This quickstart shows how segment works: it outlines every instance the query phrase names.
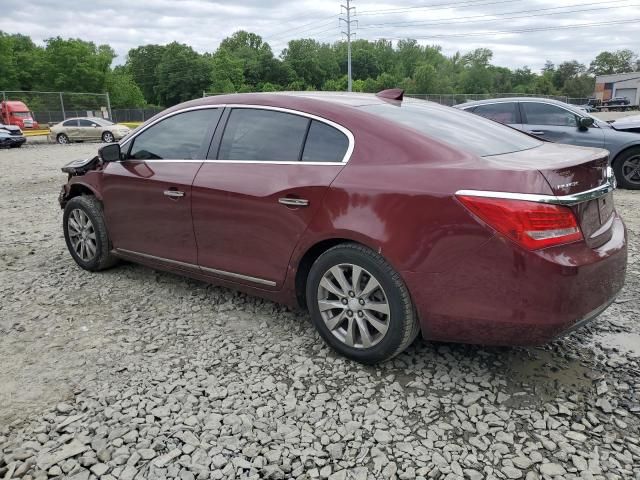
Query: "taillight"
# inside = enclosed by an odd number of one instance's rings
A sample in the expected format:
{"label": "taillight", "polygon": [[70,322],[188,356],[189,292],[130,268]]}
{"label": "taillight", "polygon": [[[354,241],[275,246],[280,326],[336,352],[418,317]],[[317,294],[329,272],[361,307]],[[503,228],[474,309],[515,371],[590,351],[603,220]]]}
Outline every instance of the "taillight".
{"label": "taillight", "polygon": [[583,236],[573,212],[569,208],[564,206],[519,200],[479,197],[462,195],[457,197],[465,207],[493,228],[522,246],[530,250],[535,250],[555,245],[563,244],[582,240]]}

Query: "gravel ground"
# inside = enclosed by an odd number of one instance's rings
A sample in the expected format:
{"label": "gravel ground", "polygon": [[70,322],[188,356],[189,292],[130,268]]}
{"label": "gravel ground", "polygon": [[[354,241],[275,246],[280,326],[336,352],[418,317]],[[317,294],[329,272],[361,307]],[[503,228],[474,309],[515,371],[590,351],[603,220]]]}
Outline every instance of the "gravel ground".
{"label": "gravel ground", "polygon": [[44,145],[0,152],[0,447],[0,478],[211,479],[233,478],[364,479],[398,478],[483,479],[597,479],[640,478],[640,192],[617,191],[616,202],[630,229],[630,261],[626,287],[615,303],[596,322],[545,348],[490,348],[416,341],[406,352],[390,362],[372,368],[352,363],[333,354],[315,333],[306,314],[239,293],[127,263],[96,275],[77,268],[65,248],[56,196],[65,179],[59,168],[65,161],[95,153],[96,145]]}

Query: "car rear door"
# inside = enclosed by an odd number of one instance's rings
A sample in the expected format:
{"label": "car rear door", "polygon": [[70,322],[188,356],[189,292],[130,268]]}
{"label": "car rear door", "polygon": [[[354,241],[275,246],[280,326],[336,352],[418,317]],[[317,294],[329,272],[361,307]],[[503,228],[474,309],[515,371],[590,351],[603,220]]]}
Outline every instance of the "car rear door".
{"label": "car rear door", "polygon": [[471,108],[473,113],[484,117],[510,126],[522,130],[522,124],[518,107],[517,102],[501,102],[497,103],[482,104]]}
{"label": "car rear door", "polygon": [[344,166],[353,147],[353,136],[343,127],[303,113],[267,107],[239,106],[227,109],[209,154],[209,160],[203,164],[193,184],[193,210],[194,227],[198,248],[198,262],[205,273],[225,279],[269,289],[277,289],[282,285],[293,250],[321,203],[328,187]]}
{"label": "car rear door", "polygon": [[119,162],[109,162],[104,169],[102,190],[106,220],[113,246],[122,254],[155,260],[197,269],[197,254],[191,214],[192,184],[196,174],[206,156],[213,132],[221,115],[221,108],[199,108],[179,112],[166,117],[146,128],[123,145],[125,159]]}
{"label": "car rear door", "polygon": [[520,102],[524,126],[524,130],[532,134],[553,142],[589,147],[604,148],[604,135],[602,130],[595,125],[590,128],[578,128],[579,115],[571,111],[554,104],[531,101]]}

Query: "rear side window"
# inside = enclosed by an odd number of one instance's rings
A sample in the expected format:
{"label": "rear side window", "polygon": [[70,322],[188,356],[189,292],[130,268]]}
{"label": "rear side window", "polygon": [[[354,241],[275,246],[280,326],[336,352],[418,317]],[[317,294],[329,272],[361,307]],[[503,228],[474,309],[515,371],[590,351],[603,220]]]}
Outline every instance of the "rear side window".
{"label": "rear side window", "polygon": [[509,103],[501,103],[484,105],[480,105],[476,107],[473,113],[497,122],[505,124],[514,124],[518,123],[517,118],[517,107],[516,103],[511,102]]}
{"label": "rear side window", "polygon": [[463,149],[480,156],[496,155],[534,148],[540,146],[541,142],[516,130],[468,112],[427,102],[405,100],[401,106],[386,104],[367,105],[360,108],[378,116],[418,131],[431,138],[447,143],[454,147]]}
{"label": "rear side window", "polygon": [[254,161],[299,161],[310,119],[296,115],[272,110],[240,108],[231,111],[221,142],[218,157],[221,160]]}
{"label": "rear side window", "polygon": [[345,134],[333,127],[324,123],[313,120],[310,126],[302,157],[302,162],[342,162],[349,146],[349,141]]}
{"label": "rear side window", "polygon": [[208,133],[210,128],[216,125],[221,115],[221,110],[208,108],[190,111],[171,116],[150,127],[134,138],[133,143],[129,151],[129,158],[141,160],[159,159],[182,160],[198,159],[199,155],[209,138]]}
{"label": "rear side window", "polygon": [[78,120],[68,120],[63,123],[63,126],[68,127],[74,127],[78,126]]}

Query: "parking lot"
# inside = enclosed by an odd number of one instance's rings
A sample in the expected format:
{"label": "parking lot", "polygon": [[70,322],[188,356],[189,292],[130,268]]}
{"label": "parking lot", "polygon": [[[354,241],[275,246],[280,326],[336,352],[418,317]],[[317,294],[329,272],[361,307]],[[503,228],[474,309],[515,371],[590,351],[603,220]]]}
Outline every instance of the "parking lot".
{"label": "parking lot", "polygon": [[616,203],[629,228],[629,261],[626,286],[613,305],[595,322],[552,344],[538,348],[491,348],[417,341],[393,361],[373,367],[362,366],[335,355],[316,334],[306,313],[203,283],[125,263],[102,273],[86,273],[74,264],[64,245],[57,195],[66,178],[59,169],[65,162],[95,154],[98,144],[30,145],[0,152],[0,478],[144,478],[363,479],[397,478],[488,479],[549,478],[640,479],[640,192],[616,191]]}

